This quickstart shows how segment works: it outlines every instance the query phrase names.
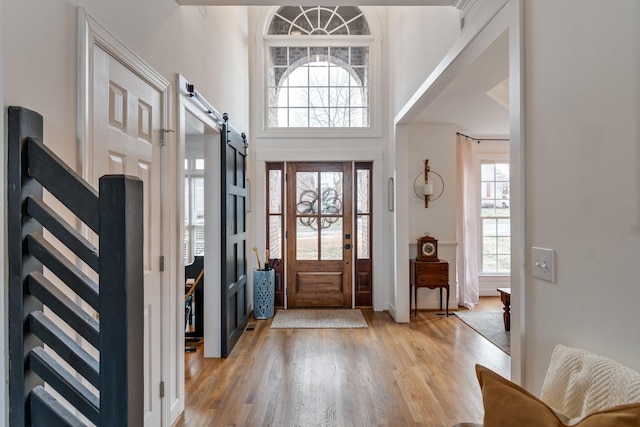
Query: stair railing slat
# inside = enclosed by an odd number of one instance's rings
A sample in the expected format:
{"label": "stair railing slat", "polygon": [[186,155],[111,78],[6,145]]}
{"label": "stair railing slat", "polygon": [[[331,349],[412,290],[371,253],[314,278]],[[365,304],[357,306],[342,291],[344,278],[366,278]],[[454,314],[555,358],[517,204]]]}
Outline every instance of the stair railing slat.
{"label": "stair railing slat", "polygon": [[72,339],[59,327],[41,311],[35,311],[29,314],[29,325],[31,330],[35,334],[59,356],[75,369],[78,373],[86,379],[95,387],[99,387],[100,380],[99,369],[99,363],[90,355],[77,343]]}
{"label": "stair railing slat", "polygon": [[84,262],[98,274],[98,249],[94,246],[71,226],[41,199],[29,197],[27,200],[27,212]]}
{"label": "stair railing slat", "polygon": [[99,398],[94,394],[41,347],[37,347],[30,352],[30,363],[31,369],[73,406],[77,409],[94,424],[98,424],[99,420]]}
{"label": "stair railing slat", "polygon": [[99,349],[99,322],[88,313],[83,310],[63,292],[55,285],[45,277],[42,273],[31,273],[28,277],[29,291],[35,296],[57,315],[89,342],[94,348]]}
{"label": "stair railing slat", "polygon": [[85,274],[50,243],[40,235],[29,234],[26,238],[28,251],[33,255],[45,266],[79,296],[93,308],[99,310],[99,290],[98,285]]}
{"label": "stair railing slat", "polygon": [[86,424],[84,423],[52,396],[41,386],[37,386],[30,392],[29,401],[31,409],[30,425],[35,426],[60,427],[86,427]]}
{"label": "stair railing slat", "polygon": [[99,226],[98,219],[98,193],[94,189],[41,142],[29,137],[27,141],[29,175],[35,179],[97,234]]}

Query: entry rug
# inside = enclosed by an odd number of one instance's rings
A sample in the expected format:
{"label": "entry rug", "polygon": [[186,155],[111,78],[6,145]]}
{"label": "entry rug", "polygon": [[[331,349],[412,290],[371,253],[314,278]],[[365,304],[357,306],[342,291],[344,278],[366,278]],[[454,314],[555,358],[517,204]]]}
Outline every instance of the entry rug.
{"label": "entry rug", "polygon": [[360,309],[279,309],[276,313],[270,328],[282,329],[287,328],[317,329],[322,328],[368,328],[367,323]]}
{"label": "entry rug", "polygon": [[487,339],[506,353],[510,355],[510,332],[504,330],[503,311],[497,312],[479,312],[455,311],[455,315],[481,335]]}

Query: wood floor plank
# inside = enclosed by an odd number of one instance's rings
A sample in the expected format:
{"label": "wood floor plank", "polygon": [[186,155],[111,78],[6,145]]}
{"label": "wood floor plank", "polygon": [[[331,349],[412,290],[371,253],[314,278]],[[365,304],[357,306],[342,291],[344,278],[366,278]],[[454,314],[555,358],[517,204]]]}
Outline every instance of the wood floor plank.
{"label": "wood floor plank", "polygon": [[[245,332],[227,359],[203,359],[201,344],[196,352],[185,354],[186,409],[173,427],[232,426],[451,426],[460,422],[482,422],[482,402],[474,368],[476,362],[489,367],[505,377],[509,377],[510,357],[454,316],[444,317],[423,310],[407,324],[396,324],[388,313],[364,310],[369,329],[270,329],[271,320],[249,320],[257,325],[253,332]],[[491,300],[488,306],[492,311],[502,310],[498,299],[496,304]]]}

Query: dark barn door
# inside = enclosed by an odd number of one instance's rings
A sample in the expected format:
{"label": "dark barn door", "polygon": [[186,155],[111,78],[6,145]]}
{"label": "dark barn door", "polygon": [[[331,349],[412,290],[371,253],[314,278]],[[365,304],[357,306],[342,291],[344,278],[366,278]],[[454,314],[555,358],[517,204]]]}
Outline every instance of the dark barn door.
{"label": "dark barn door", "polygon": [[222,174],[221,179],[222,197],[221,201],[222,225],[221,235],[222,267],[221,275],[223,283],[221,287],[222,297],[222,335],[221,356],[227,357],[240,337],[246,325],[248,316],[246,243],[247,235],[246,212],[247,214],[246,159],[247,146],[244,134],[240,135],[230,126],[226,114],[221,136],[221,156]]}

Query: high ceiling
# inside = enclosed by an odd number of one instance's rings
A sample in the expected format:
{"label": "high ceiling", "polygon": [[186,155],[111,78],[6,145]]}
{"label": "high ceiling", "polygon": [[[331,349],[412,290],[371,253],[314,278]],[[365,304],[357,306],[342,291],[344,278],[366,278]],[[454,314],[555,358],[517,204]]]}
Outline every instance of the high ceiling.
{"label": "high ceiling", "polygon": [[[412,113],[409,122],[418,123],[448,123],[456,125],[458,131],[474,137],[509,137],[508,85],[508,32],[504,32],[469,66],[459,73],[438,96],[417,112]],[[234,5],[313,6],[317,5],[318,0],[175,0],[179,5],[209,5],[213,6]],[[412,5],[453,6],[461,9],[470,0],[332,0],[331,5]]]}
{"label": "high ceiling", "polygon": [[413,122],[436,123],[452,123],[458,127],[458,131],[475,137],[507,137],[509,133],[508,88],[508,32],[505,31],[469,66],[464,69],[447,87],[412,120]]}
{"label": "high ceiling", "polygon": [[[175,0],[179,5],[196,5],[227,6],[247,6],[251,5],[264,6],[318,6],[318,0]],[[334,6],[350,5],[355,6],[450,6],[456,6],[461,3],[466,3],[466,0],[333,0],[329,3]]]}

